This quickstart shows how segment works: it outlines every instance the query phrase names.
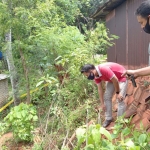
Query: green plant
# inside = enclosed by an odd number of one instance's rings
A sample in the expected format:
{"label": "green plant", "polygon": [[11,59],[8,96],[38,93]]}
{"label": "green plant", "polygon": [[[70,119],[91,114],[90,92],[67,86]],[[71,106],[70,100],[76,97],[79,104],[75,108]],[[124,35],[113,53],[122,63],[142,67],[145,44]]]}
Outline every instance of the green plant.
{"label": "green plant", "polygon": [[[149,145],[150,137],[150,136],[146,131],[142,130],[144,131],[139,131],[134,129],[134,125],[130,125],[130,124],[132,117],[129,119],[123,119],[122,117],[118,119],[117,119],[115,124],[112,136],[115,142],[116,143],[114,143],[117,149],[124,147],[131,147],[128,149],[133,150],[137,150],[141,149],[146,150],[150,148],[150,143]],[[120,139],[120,141],[116,139],[119,137]]]}
{"label": "green plant", "polygon": [[2,148],[2,150],[9,150],[8,147],[3,145]]}
{"label": "green plant", "polygon": [[129,125],[130,121],[131,120],[121,118],[117,119],[117,120],[113,130],[113,133],[111,134],[104,128],[99,125],[100,124],[95,125],[91,125],[88,127],[81,127],[76,130],[77,142],[77,144],[74,150],[89,150],[87,149],[94,150],[109,150],[107,149],[114,150],[146,150],[150,149],[150,145],[149,143],[150,139],[150,135],[144,131],[140,131],[134,130],[132,126]]}
{"label": "green plant", "polygon": [[33,136],[32,131],[34,130],[35,124],[38,119],[37,115],[36,114],[36,110],[34,106],[21,103],[20,105],[16,106],[15,107],[11,109],[10,113],[4,118],[5,123],[7,123],[7,126],[11,127],[13,129],[11,129],[13,133],[14,137],[16,141],[31,141],[33,140]]}
{"label": "green plant", "polygon": [[[75,149],[74,150],[84,149],[99,150],[103,148],[109,149],[113,149],[114,147],[112,143],[112,139],[111,135],[106,129],[102,127],[98,124],[96,125],[91,125],[87,128],[83,127],[82,128],[78,128],[76,131],[77,141],[77,145]],[[103,134],[105,137],[106,138],[102,138]]]}
{"label": "green plant", "polygon": [[34,144],[34,147],[33,145],[32,150],[43,150],[43,148],[41,144],[36,144],[38,143]]}
{"label": "green plant", "polygon": [[1,122],[0,123],[0,138],[7,130],[8,132],[9,125],[7,123]]}
{"label": "green plant", "polygon": [[87,41],[88,39],[89,46],[92,50],[92,52],[94,55],[97,54],[107,54],[107,51],[105,50],[109,49],[107,48],[113,46],[114,44],[113,40],[114,42],[114,40],[119,38],[118,36],[110,34],[108,29],[106,28],[105,23],[96,23],[96,27],[93,31],[91,30],[92,31],[87,31]]}

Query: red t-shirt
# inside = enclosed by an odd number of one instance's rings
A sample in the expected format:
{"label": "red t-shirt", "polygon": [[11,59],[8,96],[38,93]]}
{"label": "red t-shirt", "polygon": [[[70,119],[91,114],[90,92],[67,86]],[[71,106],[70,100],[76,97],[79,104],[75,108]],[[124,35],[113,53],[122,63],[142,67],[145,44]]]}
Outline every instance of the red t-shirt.
{"label": "red t-shirt", "polygon": [[110,62],[105,63],[101,64],[97,66],[96,65],[96,69],[98,73],[99,77],[95,77],[94,79],[96,84],[99,84],[103,79],[103,81],[107,81],[111,82],[111,79],[115,76],[117,77],[119,82],[124,82],[126,81],[126,77],[121,77],[121,75],[127,70],[121,65],[116,63]]}

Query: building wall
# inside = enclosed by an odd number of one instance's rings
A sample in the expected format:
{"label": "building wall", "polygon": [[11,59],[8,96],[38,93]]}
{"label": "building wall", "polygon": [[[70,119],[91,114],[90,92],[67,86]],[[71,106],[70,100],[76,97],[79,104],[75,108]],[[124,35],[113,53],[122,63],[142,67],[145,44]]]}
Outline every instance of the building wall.
{"label": "building wall", "polygon": [[116,62],[121,64],[125,66],[128,69],[135,69],[143,67],[148,66],[149,59],[148,50],[150,39],[150,35],[145,33],[141,28],[139,23],[138,23],[136,18],[135,11],[140,4],[143,0],[128,0],[107,15],[106,20],[106,25],[110,31],[110,33],[119,36],[119,39],[114,41],[115,45],[107,50],[108,56],[108,61]]}

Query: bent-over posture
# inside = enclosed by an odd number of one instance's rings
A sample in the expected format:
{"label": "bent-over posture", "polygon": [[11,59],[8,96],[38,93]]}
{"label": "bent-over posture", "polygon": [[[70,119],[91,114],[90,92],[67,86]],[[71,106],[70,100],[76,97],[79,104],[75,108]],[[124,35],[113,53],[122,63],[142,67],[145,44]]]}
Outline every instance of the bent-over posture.
{"label": "bent-over posture", "polygon": [[[107,127],[112,121],[112,98],[115,91],[116,97],[116,99],[118,103],[118,109],[117,116],[122,116],[125,111],[125,106],[124,99],[126,94],[127,84],[127,80],[122,74],[126,71],[124,67],[119,64],[111,62],[107,62],[107,63],[100,64],[96,66],[95,66],[92,64],[88,64],[84,65],[81,69],[81,73],[82,73],[90,80],[94,80],[98,87],[98,91],[100,99],[101,109],[105,111],[105,120],[103,124],[103,127]],[[104,93],[102,87],[102,82],[100,81],[106,81],[106,89]]]}

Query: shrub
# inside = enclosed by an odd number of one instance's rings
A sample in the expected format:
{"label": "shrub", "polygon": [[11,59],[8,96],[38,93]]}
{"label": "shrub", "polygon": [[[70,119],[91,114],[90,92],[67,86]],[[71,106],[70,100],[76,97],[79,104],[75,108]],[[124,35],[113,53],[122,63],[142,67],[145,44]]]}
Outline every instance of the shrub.
{"label": "shrub", "polygon": [[7,123],[7,126],[11,127],[11,129],[13,133],[13,135],[16,141],[31,141],[33,140],[33,136],[32,131],[34,130],[35,124],[35,123],[38,119],[37,115],[36,114],[36,110],[34,106],[21,103],[20,105],[16,106],[15,107],[11,109],[10,113],[4,118],[5,123]]}

